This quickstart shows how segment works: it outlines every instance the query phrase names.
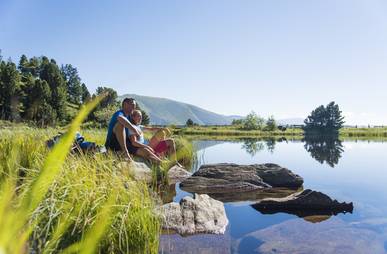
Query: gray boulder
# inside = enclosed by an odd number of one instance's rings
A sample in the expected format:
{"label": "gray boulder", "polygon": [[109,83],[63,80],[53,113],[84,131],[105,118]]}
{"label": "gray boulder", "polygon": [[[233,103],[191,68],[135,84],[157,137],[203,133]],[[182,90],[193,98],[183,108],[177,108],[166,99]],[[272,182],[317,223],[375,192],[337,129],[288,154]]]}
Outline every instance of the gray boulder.
{"label": "gray boulder", "polygon": [[190,177],[184,180],[180,185],[182,189],[189,192],[202,193],[206,193],[210,194],[215,193],[237,193],[248,192],[266,189],[273,187],[296,188],[302,187],[303,179],[289,170],[278,165],[274,164],[239,165],[228,163],[221,163],[219,164],[214,164],[202,165],[199,170]]}
{"label": "gray boulder", "polygon": [[191,176],[191,173],[189,172],[185,169],[177,165],[175,165],[169,169],[167,174],[168,176],[168,180],[169,184],[174,184],[178,182],[180,182],[187,178]]}
{"label": "gray boulder", "polygon": [[257,175],[262,178],[264,182],[274,187],[297,188],[301,187],[303,184],[303,178],[286,168],[280,166],[276,164],[270,163],[264,164],[258,164],[252,165],[256,170]]}
{"label": "gray boulder", "polygon": [[193,198],[188,196],[183,198],[179,203],[174,202],[166,204],[161,207],[161,211],[163,216],[163,229],[168,230],[172,230],[182,235],[191,234],[202,233],[223,234],[228,224],[228,219],[227,219],[223,203],[213,199],[206,195],[201,195],[195,194]]}

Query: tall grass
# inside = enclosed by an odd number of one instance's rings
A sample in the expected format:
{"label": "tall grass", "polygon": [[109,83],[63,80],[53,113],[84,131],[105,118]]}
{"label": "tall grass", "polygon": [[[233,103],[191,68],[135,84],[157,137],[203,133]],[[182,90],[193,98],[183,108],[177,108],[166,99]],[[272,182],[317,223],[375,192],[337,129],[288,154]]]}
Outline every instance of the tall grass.
{"label": "tall grass", "polygon": [[157,253],[160,228],[160,221],[158,216],[155,212],[155,199],[150,192],[146,184],[132,180],[130,176],[116,167],[117,159],[112,155],[81,155],[67,154],[73,141],[74,134],[89,111],[98,103],[99,98],[81,109],[80,113],[69,127],[66,134],[51,152],[44,147],[44,141],[56,131],[52,130],[19,130],[1,129],[0,150],[0,238],[0,253],[57,253],[61,252],[70,253]]}

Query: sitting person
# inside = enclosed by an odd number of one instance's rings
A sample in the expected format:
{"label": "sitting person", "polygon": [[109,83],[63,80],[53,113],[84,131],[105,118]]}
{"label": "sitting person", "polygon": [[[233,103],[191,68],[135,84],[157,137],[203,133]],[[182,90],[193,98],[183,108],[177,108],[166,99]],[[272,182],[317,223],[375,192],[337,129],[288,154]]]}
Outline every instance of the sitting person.
{"label": "sitting person", "polygon": [[132,98],[125,98],[122,102],[122,109],[114,113],[109,123],[107,135],[105,145],[106,149],[122,153],[122,155],[130,161],[132,161],[132,158],[130,154],[135,154],[138,148],[133,146],[129,140],[129,130],[136,135],[141,135],[138,131],[130,121],[130,116],[132,112],[136,107],[136,101]]}
{"label": "sitting person", "polygon": [[[142,117],[141,111],[137,110],[133,110],[131,117],[131,120],[134,126],[140,134],[139,136],[129,130],[129,138],[133,146],[142,148],[138,150],[138,155],[146,158],[150,159],[155,162],[160,163],[161,161],[160,157],[164,157],[166,155],[172,155],[174,160],[177,165],[181,166],[177,160],[176,153],[176,149],[175,142],[171,139],[165,139],[165,133],[166,129],[152,127],[148,127],[141,125]],[[144,139],[143,131],[159,131],[149,141]],[[164,135],[160,135],[162,132]]]}

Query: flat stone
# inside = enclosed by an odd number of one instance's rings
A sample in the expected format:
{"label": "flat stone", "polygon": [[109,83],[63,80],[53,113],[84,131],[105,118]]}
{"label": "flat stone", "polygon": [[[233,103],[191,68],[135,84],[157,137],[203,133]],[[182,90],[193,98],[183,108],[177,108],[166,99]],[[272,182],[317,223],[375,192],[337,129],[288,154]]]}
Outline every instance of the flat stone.
{"label": "flat stone", "polygon": [[265,190],[273,187],[288,188],[297,188],[301,187],[303,183],[303,179],[289,170],[276,164],[267,164],[241,165],[229,163],[220,163],[218,164],[213,164],[203,165],[190,177],[181,182],[180,187],[185,191],[193,193],[219,194],[223,193],[227,194],[232,193],[244,193]]}

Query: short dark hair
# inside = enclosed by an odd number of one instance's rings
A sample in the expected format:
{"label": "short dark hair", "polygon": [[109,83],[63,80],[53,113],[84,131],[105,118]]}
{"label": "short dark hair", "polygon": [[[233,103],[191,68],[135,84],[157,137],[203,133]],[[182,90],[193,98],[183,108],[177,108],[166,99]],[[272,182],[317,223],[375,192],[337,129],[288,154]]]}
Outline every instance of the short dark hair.
{"label": "short dark hair", "polygon": [[134,98],[124,98],[122,102],[122,106],[124,103],[132,103],[136,105],[137,104]]}

